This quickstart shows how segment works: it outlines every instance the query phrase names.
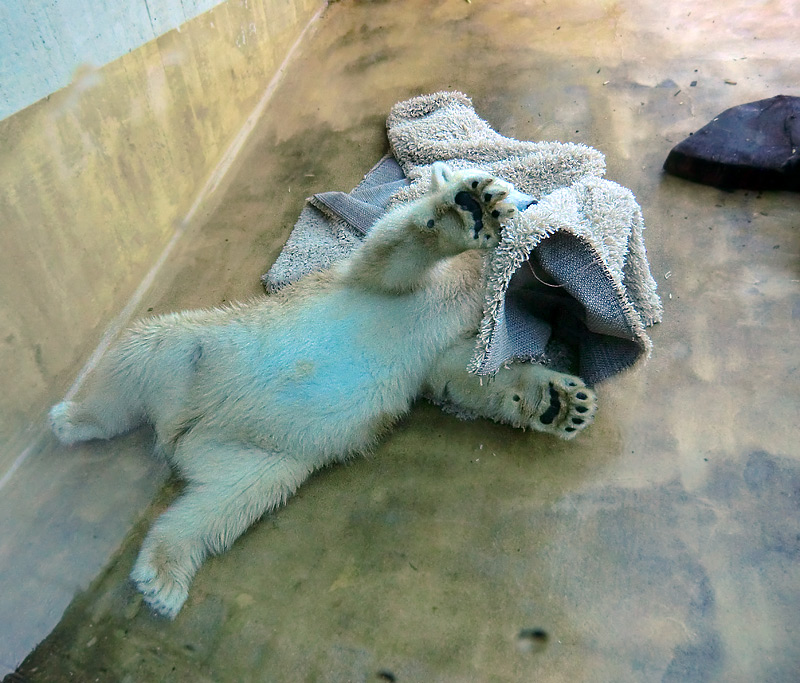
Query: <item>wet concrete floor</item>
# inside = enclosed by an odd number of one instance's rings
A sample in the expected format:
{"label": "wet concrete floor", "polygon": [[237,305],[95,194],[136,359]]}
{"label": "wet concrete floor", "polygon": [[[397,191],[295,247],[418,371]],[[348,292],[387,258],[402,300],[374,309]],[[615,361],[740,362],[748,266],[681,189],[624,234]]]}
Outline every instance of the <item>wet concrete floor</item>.
{"label": "wet concrete floor", "polygon": [[[521,139],[585,142],[607,154],[609,178],[631,188],[644,208],[650,261],[665,304],[664,322],[653,330],[654,356],[644,368],[601,384],[598,423],[573,443],[480,421],[464,423],[421,403],[370,458],[317,474],[283,510],[261,521],[225,554],[201,568],[183,611],[173,623],[151,617],[126,579],[147,525],[179,490],[171,483],[158,497],[100,578],[75,600],[56,631],[25,661],[18,676],[35,681],[796,681],[800,673],[800,461],[795,426],[799,410],[797,341],[800,324],[800,196],[787,193],[726,192],[663,176],[660,167],[670,148],[730,105],[798,91],[800,15],[793,2],[672,3],[459,1],[342,2],[332,4],[287,72],[222,197],[188,236],[142,306],[157,312],[217,304],[258,293],[259,277],[277,255],[307,195],[315,191],[351,188],[386,149],[383,125],[391,104],[419,93],[455,88],[472,96],[478,113],[501,133]],[[99,471],[115,467],[114,446],[93,443],[57,456],[93,458]],[[125,441],[147,457],[147,438],[134,434]]]}

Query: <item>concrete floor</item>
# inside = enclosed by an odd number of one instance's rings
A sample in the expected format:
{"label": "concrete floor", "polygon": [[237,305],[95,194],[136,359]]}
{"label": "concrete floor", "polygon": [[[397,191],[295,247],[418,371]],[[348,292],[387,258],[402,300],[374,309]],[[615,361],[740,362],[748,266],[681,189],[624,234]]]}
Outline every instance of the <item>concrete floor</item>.
{"label": "concrete floor", "polygon": [[[633,189],[645,212],[649,258],[665,304],[664,322],[653,331],[654,355],[644,368],[600,385],[600,417],[587,433],[571,444],[485,422],[463,423],[421,403],[371,458],[315,476],[284,509],[258,524],[225,555],[208,562],[194,581],[189,601],[174,623],[154,619],[125,580],[148,523],[178,490],[167,485],[91,589],[78,595],[55,632],[26,660],[17,675],[35,681],[796,681],[800,673],[800,461],[795,428],[799,407],[796,340],[800,331],[799,196],[785,193],[727,193],[661,175],[668,149],[729,106],[782,93],[798,95],[800,13],[793,0],[698,2],[475,1],[334,2],[300,50],[233,171],[220,201],[203,213],[149,293],[141,313],[214,305],[258,293],[259,278],[278,253],[307,196],[314,191],[351,188],[386,149],[383,125],[391,104],[418,93],[455,88],[472,96],[478,113],[502,134],[522,139],[584,142],[606,153],[609,178]],[[127,478],[155,486],[165,472],[146,459],[148,435],[139,433],[110,444],[92,444],[67,451],[48,445],[54,459],[92,464],[105,496],[127,498],[115,485]],[[74,590],[69,569],[56,553],[39,578]],[[75,483],[81,519],[101,537],[107,530]]]}

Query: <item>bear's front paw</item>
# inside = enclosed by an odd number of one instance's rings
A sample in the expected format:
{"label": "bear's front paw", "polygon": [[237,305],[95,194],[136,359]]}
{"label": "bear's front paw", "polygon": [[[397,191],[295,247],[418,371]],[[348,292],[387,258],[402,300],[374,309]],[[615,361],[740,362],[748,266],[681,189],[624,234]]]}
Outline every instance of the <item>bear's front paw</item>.
{"label": "bear's front paw", "polygon": [[433,187],[438,194],[437,218],[428,220],[428,228],[434,228],[438,223],[440,229],[447,234],[448,240],[457,251],[472,249],[491,249],[499,245],[502,229],[502,224],[516,215],[517,209],[514,203],[508,199],[514,188],[510,184],[486,173],[478,171],[453,172],[446,164],[436,163],[433,169]]}

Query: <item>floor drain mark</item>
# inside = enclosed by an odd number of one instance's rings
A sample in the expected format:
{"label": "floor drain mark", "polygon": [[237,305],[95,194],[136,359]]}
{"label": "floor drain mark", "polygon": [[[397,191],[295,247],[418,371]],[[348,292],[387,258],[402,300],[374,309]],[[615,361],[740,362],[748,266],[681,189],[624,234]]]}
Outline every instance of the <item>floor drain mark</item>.
{"label": "floor drain mark", "polygon": [[537,627],[532,629],[522,629],[517,636],[517,646],[520,651],[526,653],[537,653],[542,651],[546,646],[549,639],[549,634],[544,630]]}

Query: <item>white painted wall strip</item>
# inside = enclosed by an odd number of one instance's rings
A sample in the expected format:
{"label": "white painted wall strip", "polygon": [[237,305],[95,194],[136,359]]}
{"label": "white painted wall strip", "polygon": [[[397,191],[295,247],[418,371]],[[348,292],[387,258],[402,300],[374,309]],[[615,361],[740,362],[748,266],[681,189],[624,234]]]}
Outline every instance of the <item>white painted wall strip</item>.
{"label": "white painted wall strip", "polygon": [[2,0],[0,4],[0,121],[69,84],[79,66],[101,67],[220,4],[221,0]]}

